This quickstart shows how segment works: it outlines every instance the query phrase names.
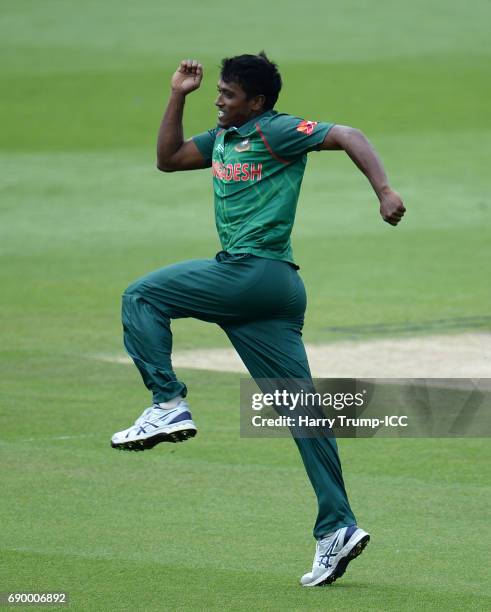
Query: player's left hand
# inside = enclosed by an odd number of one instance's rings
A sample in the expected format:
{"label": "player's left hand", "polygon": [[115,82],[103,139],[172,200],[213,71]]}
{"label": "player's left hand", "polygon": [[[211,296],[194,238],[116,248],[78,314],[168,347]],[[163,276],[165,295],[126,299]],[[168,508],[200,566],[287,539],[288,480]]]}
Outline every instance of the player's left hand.
{"label": "player's left hand", "polygon": [[406,210],[399,194],[391,189],[388,189],[380,195],[380,213],[383,219],[388,223],[395,226],[400,222]]}

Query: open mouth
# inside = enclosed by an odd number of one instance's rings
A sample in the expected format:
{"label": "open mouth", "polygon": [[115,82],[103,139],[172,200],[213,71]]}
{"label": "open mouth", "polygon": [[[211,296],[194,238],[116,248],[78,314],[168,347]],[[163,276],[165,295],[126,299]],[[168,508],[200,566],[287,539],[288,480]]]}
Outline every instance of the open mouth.
{"label": "open mouth", "polygon": [[222,119],[225,115],[225,112],[223,110],[219,110],[218,113],[218,119]]}

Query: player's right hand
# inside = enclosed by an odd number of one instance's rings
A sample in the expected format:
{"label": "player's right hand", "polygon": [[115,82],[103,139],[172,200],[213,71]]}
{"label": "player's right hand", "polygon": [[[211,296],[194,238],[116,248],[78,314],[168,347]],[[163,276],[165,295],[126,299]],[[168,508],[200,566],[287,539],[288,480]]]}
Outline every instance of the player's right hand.
{"label": "player's right hand", "polygon": [[185,95],[199,88],[203,75],[203,66],[196,60],[186,59],[188,60],[182,60],[172,78],[171,83],[172,90]]}

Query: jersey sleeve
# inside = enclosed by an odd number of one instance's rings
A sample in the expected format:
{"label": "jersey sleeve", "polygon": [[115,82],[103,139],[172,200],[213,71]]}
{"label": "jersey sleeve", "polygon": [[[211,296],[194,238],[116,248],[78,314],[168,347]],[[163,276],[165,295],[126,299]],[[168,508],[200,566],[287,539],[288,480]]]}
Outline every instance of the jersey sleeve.
{"label": "jersey sleeve", "polygon": [[264,125],[262,137],[266,144],[276,156],[286,160],[291,160],[299,157],[311,151],[318,150],[328,132],[334,125],[333,123],[312,121],[285,114],[278,114],[269,124]]}
{"label": "jersey sleeve", "polygon": [[218,128],[214,128],[202,133],[192,137],[194,143],[207,162],[211,162],[216,135],[218,131]]}

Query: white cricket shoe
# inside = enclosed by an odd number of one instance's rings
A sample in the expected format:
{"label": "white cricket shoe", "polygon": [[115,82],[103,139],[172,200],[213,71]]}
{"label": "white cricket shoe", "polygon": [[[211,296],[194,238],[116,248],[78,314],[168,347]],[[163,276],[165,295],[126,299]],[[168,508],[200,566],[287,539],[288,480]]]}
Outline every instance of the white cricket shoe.
{"label": "white cricket shoe", "polygon": [[160,442],[180,442],[195,436],[197,431],[190,412],[188,404],[185,400],[181,399],[174,407],[164,408],[156,404],[146,409],[133,425],[127,429],[114,434],[111,440],[111,447],[124,450],[141,451],[152,448]]}
{"label": "white cricket shoe", "polygon": [[363,550],[370,539],[370,535],[355,525],[341,528],[321,539],[317,541],[316,550],[313,564],[312,571],[302,576],[301,581],[302,586],[310,587],[330,584],[343,575],[350,561],[357,557]]}

